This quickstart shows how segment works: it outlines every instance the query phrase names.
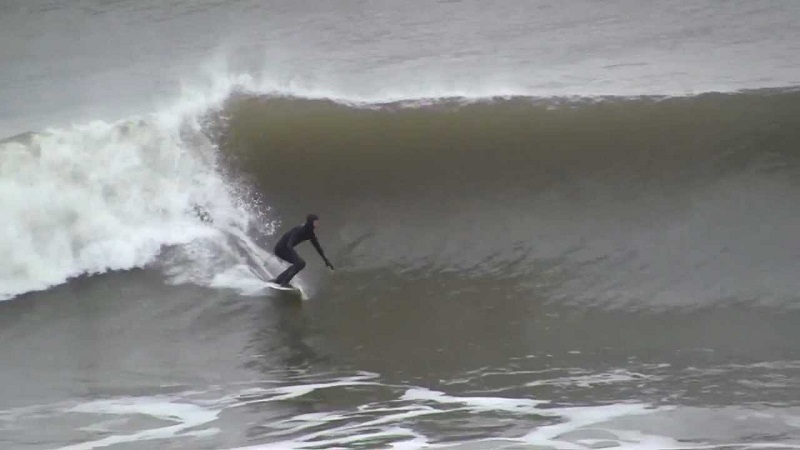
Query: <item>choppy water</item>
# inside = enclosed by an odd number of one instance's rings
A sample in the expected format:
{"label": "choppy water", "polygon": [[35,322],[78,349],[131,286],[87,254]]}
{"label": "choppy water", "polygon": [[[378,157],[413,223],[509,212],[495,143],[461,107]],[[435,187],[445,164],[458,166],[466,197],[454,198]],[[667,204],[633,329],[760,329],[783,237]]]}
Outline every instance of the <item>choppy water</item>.
{"label": "choppy water", "polygon": [[[783,448],[800,446],[797,250],[793,244],[800,221],[797,148],[800,138],[799,5],[793,2],[543,2],[503,3],[468,2],[295,4],[290,2],[34,2],[0,4],[0,300],[0,448],[214,448]],[[338,270],[326,273],[309,247],[299,249],[310,263],[298,281],[308,296],[306,301],[269,294],[260,279],[283,268],[270,252],[278,234],[312,211],[323,217],[318,235]]]}

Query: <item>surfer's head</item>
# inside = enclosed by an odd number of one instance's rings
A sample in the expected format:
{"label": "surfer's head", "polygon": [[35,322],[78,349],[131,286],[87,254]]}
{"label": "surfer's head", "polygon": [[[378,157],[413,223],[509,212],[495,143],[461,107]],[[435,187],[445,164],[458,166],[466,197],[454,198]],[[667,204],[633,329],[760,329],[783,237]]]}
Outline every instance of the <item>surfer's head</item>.
{"label": "surfer's head", "polygon": [[316,228],[319,217],[315,214],[308,214],[306,218],[306,226],[311,226],[312,228]]}

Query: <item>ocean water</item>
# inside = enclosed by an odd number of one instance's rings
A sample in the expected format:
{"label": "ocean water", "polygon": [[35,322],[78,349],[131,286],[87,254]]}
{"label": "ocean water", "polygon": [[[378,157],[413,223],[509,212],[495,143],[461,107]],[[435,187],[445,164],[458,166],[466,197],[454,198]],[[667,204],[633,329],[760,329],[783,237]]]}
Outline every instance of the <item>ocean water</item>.
{"label": "ocean water", "polygon": [[[797,234],[800,224],[800,3],[789,1],[370,2],[5,0],[0,9],[0,449],[585,449],[756,449],[800,447],[800,323]],[[308,243],[297,249],[309,264],[296,280],[306,300],[269,291],[262,281],[286,267],[271,253],[277,238],[311,211],[322,217],[317,235],[337,270],[329,273]]]}

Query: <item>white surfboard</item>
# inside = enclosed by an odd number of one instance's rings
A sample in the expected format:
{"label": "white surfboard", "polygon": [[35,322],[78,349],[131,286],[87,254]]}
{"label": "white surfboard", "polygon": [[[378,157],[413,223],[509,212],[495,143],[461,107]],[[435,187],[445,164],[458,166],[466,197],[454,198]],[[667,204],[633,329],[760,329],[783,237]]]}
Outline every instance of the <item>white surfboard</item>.
{"label": "white surfboard", "polygon": [[272,289],[278,291],[295,294],[299,296],[305,300],[305,296],[301,289],[297,288],[298,287],[290,286],[286,287],[272,282],[266,282],[267,286]]}

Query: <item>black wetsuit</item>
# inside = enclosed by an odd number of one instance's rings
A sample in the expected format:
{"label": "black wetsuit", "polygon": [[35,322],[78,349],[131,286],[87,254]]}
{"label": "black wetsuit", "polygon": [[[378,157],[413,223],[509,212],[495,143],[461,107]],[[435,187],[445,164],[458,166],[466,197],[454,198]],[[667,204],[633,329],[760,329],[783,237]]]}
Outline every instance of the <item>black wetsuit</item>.
{"label": "black wetsuit", "polygon": [[300,225],[293,228],[284,234],[279,240],[274,248],[274,254],[292,265],[272,281],[278,284],[284,285],[288,285],[292,278],[305,267],[306,263],[297,253],[293,247],[304,241],[310,240],[329,268],[334,269],[324,253],[320,245],[314,232],[314,226],[313,222],[316,218],[311,219],[311,215],[304,225]]}

